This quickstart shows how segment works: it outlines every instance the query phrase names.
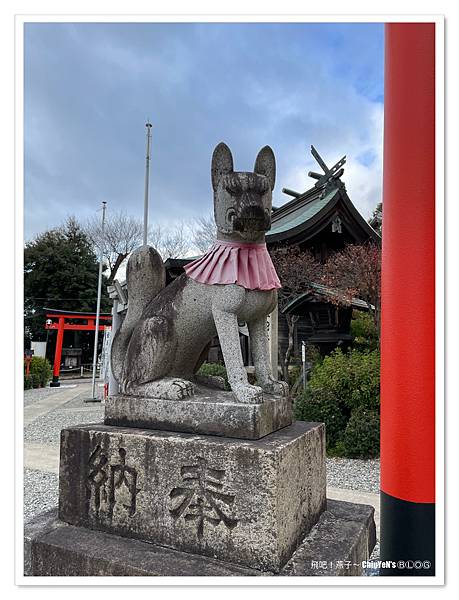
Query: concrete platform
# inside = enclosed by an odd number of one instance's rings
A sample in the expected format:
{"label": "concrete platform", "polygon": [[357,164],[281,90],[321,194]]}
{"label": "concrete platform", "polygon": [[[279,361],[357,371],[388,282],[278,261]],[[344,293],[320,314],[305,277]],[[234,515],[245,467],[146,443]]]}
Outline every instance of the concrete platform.
{"label": "concrete platform", "polygon": [[104,424],[113,426],[172,431],[221,436],[242,439],[259,439],[292,423],[292,403],[289,398],[264,394],[264,401],[259,404],[245,404],[236,402],[232,392],[196,385],[195,395],[186,399],[176,400],[118,395],[110,397],[106,400]]}
{"label": "concrete platform", "polygon": [[[140,540],[130,539],[107,533],[69,525],[58,520],[56,509],[42,514],[26,525],[25,530],[24,564],[26,576],[232,576],[236,577],[247,576],[257,577],[276,575],[271,571],[253,569],[195,554],[185,553]],[[363,575],[362,562],[368,559],[375,544],[376,536],[373,515],[375,510],[370,506],[328,500],[327,509],[277,575],[284,576],[342,576]]]}

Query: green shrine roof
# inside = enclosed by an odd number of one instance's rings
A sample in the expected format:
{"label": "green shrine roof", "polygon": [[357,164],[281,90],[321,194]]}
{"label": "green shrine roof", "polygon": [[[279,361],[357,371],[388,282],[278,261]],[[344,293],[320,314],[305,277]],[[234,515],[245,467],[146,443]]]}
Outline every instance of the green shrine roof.
{"label": "green shrine roof", "polygon": [[333,167],[329,168],[315,148],[311,145],[311,153],[324,173],[308,172],[309,176],[316,180],[315,185],[301,194],[284,187],[283,192],[295,198],[279,208],[273,210],[271,229],[266,235],[266,242],[271,243],[283,242],[300,243],[312,237],[332,223],[332,230],[341,233],[342,224],[356,243],[361,243],[371,239],[376,242],[380,243],[380,237],[366,221],[355,207],[347,195],[345,185],[340,179],[344,171],[343,166],[346,162],[346,156],[342,157]]}
{"label": "green shrine roof", "polygon": [[331,221],[336,215],[345,220],[345,226],[358,244],[370,239],[380,244],[381,239],[377,232],[370,226],[355,207],[348,196],[344,185],[340,180],[332,183],[314,187],[299,195],[279,208],[273,211],[271,229],[266,235],[267,244],[289,241],[295,243],[313,236],[324,227],[328,226]]}
{"label": "green shrine roof", "polygon": [[[336,188],[322,196],[320,193],[316,198],[314,196],[302,205],[299,204],[294,211],[285,212],[281,210],[288,205],[284,205],[273,214],[273,220],[271,229],[267,235],[268,242],[271,236],[291,230],[305,223],[319,213],[329,202],[335,198],[338,191]],[[297,204],[297,199],[288,203],[289,205],[294,203]],[[276,219],[278,212],[280,216]]]}

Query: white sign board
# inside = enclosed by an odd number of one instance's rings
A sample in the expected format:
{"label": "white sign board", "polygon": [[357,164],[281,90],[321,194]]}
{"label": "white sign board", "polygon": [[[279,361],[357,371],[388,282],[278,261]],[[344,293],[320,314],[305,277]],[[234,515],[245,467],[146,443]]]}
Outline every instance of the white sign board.
{"label": "white sign board", "polygon": [[45,357],[46,357],[46,350],[47,342],[45,341],[31,341],[31,349],[34,350],[34,356]]}

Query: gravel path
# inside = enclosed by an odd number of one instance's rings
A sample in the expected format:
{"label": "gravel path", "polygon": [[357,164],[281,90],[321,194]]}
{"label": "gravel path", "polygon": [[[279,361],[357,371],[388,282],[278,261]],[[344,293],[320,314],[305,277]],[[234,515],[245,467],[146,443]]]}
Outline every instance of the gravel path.
{"label": "gravel path", "polygon": [[86,410],[76,410],[64,409],[56,410],[38,418],[24,429],[24,442],[33,442],[47,444],[59,444],[60,440],[60,431],[65,428],[79,424],[103,423],[103,407],[97,404],[97,408]]}
{"label": "gravel path", "polygon": [[58,502],[58,475],[27,469],[24,472],[24,522],[28,521],[41,512],[57,506]]}
{"label": "gravel path", "polygon": [[41,388],[26,390],[24,390],[24,406],[27,406],[35,402],[43,399],[62,390],[62,388],[58,387],[47,387],[45,388]]}
{"label": "gravel path", "polygon": [[380,475],[380,463],[379,459],[370,459],[366,460],[341,458],[327,458],[327,481],[329,486],[348,489],[357,490],[373,493],[379,493],[380,485],[379,481]]}

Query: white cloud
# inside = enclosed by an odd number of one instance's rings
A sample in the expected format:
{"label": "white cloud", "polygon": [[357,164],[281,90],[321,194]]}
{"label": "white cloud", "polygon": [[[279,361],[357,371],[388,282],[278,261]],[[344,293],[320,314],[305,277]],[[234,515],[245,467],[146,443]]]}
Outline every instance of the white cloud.
{"label": "white cloud", "polygon": [[[208,213],[211,207],[210,160],[214,145],[223,140],[231,146],[237,169],[252,170],[257,151],[266,144],[273,146],[279,168],[273,204],[279,205],[289,199],[281,193],[282,186],[303,191],[314,183],[307,175],[308,170],[319,170],[308,149],[313,143],[329,165],[346,154],[348,159],[343,178],[353,202],[366,218],[381,197],[382,133],[382,105],[378,99],[378,82],[383,81],[379,45],[383,33],[364,25],[360,27],[333,26],[242,25],[150,26],[37,24],[27,30],[26,95],[27,134],[26,173],[26,230],[28,236],[60,223],[71,212],[83,220],[100,207],[100,200],[108,200],[109,211],[126,210],[140,217],[142,213],[145,142],[143,126],[147,116],[154,122],[152,155],[150,221],[169,228],[173,223]],[[363,165],[362,156],[375,156],[373,163]],[[367,41],[366,52],[362,54],[362,34]]]}
{"label": "white cloud", "polygon": [[[280,182],[275,195],[275,203],[280,204],[290,199],[281,193],[281,188],[286,187],[302,192],[311,187],[315,181],[307,176],[308,171],[322,172],[310,152],[310,144],[314,145],[329,167],[335,164],[343,155],[347,157],[344,174],[342,179],[346,184],[347,191],[356,208],[366,217],[370,215],[382,196],[383,104],[379,102],[374,102],[363,96],[356,93],[351,84],[338,90],[339,98],[331,98],[326,90],[327,82],[322,82],[323,94],[316,95],[317,104],[308,104],[307,94],[302,104],[298,99],[296,104],[298,112],[296,116],[302,122],[306,121],[302,135],[297,137],[294,143],[284,146],[282,154],[278,154]],[[373,160],[368,164],[363,164],[359,158],[363,155],[372,156]],[[314,115],[311,120],[308,115]]]}

